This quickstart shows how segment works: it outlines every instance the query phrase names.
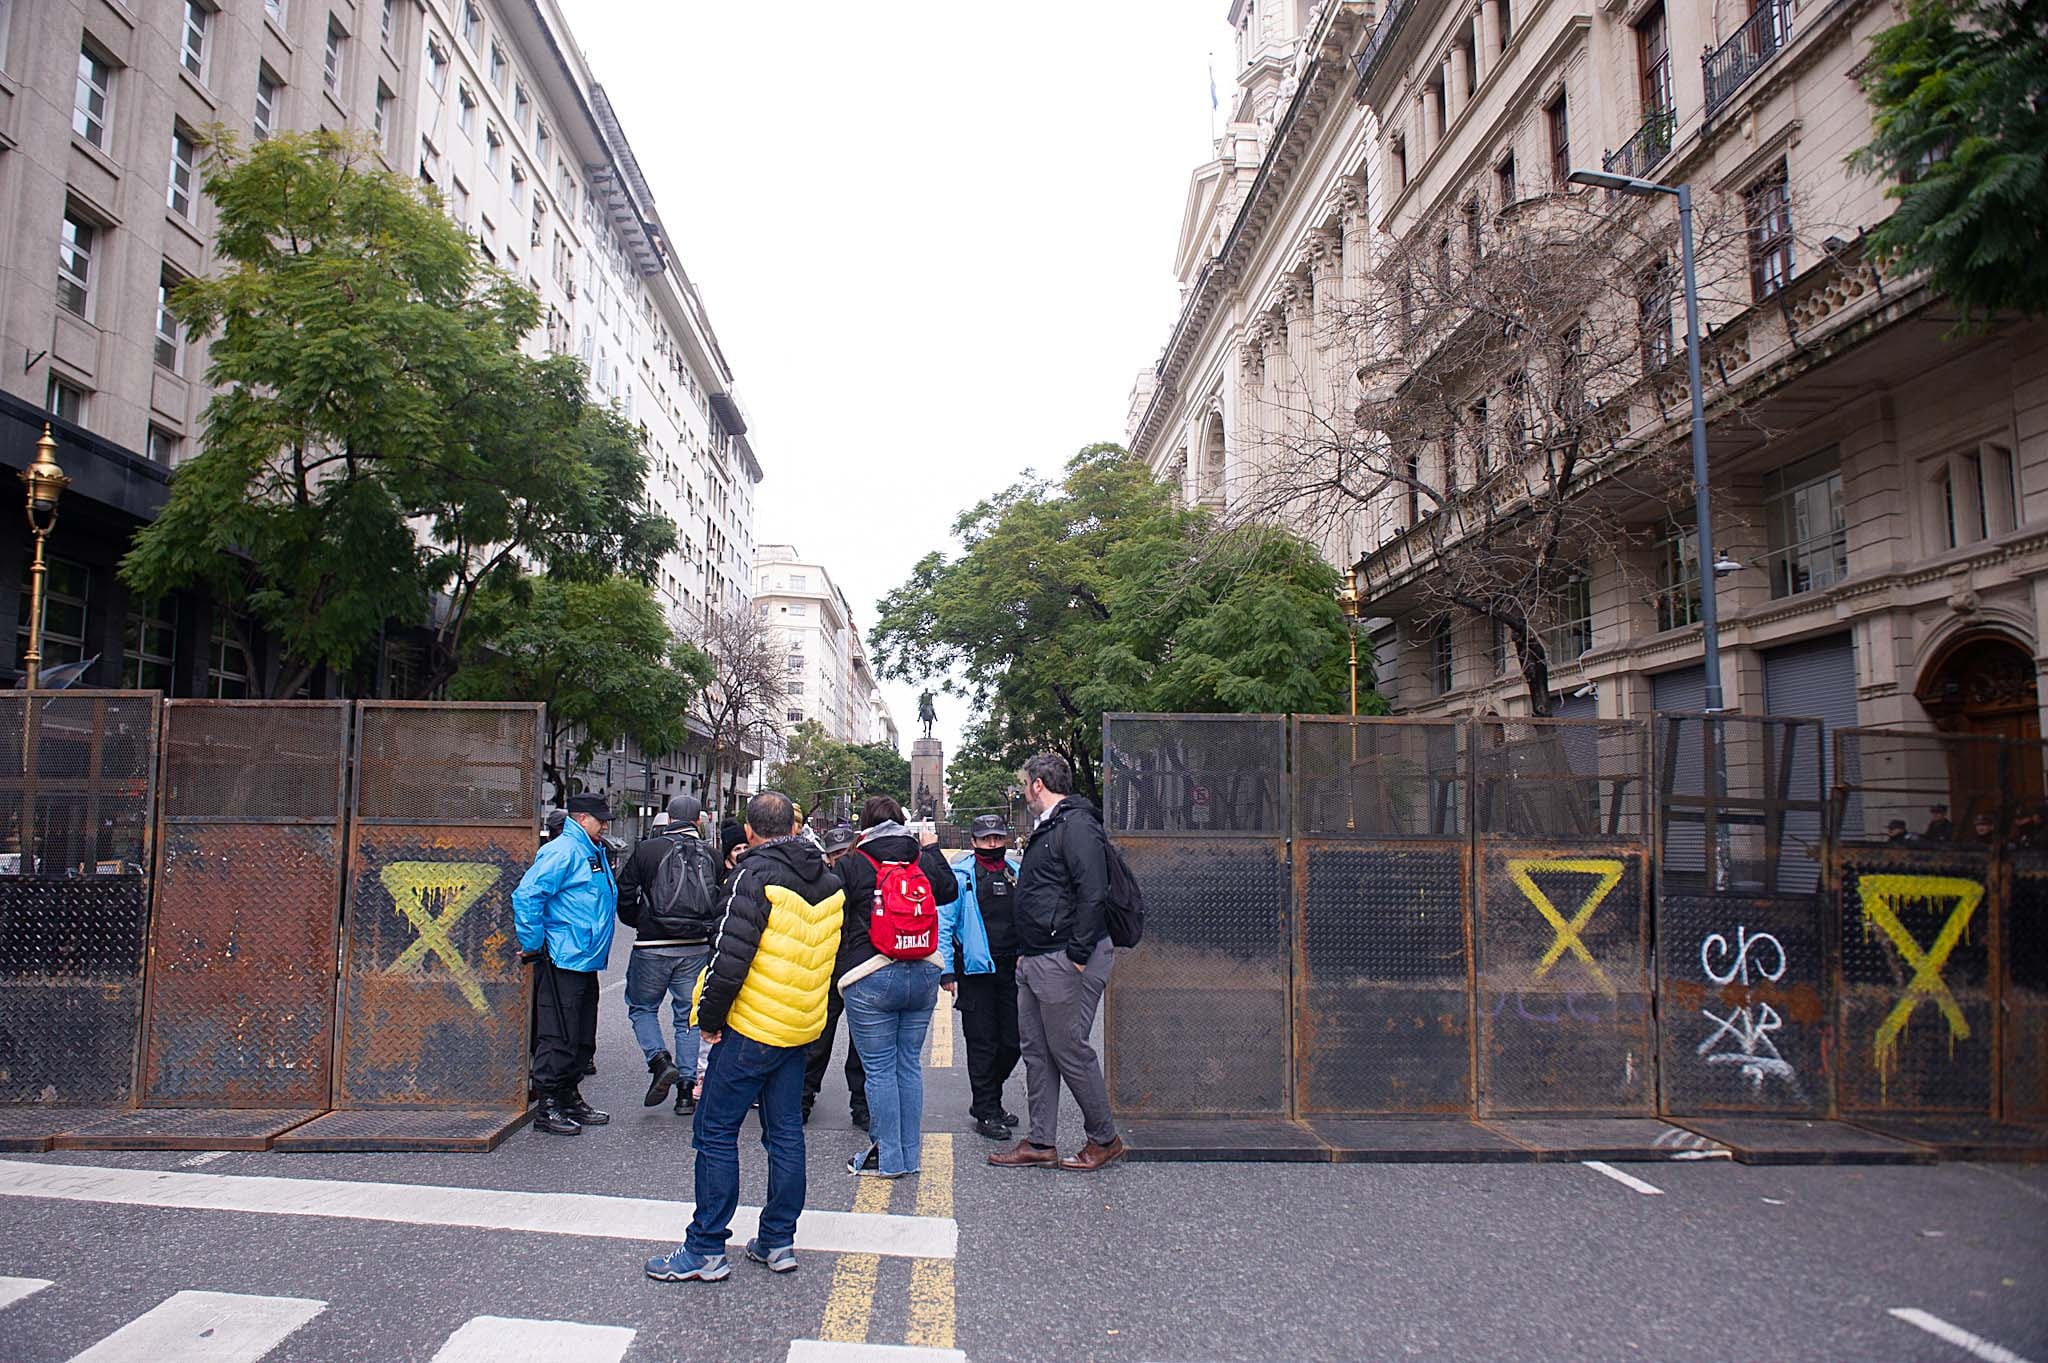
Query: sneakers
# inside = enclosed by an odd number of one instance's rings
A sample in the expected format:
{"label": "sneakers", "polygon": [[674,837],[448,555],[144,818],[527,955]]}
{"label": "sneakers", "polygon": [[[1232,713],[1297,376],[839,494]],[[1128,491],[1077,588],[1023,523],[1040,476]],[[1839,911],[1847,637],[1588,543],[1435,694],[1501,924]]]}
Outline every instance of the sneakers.
{"label": "sneakers", "polygon": [[879,1144],[871,1144],[867,1149],[849,1160],[846,1167],[850,1174],[860,1174],[879,1170]]}
{"label": "sneakers", "polygon": [[781,1274],[795,1271],[798,1265],[792,1246],[780,1246],[768,1249],[763,1249],[758,1237],[747,1241],[744,1252],[748,1260],[765,1265],[772,1272]]}
{"label": "sneakers", "polygon": [[667,1097],[670,1090],[680,1082],[681,1077],[668,1051],[661,1051],[647,1062],[652,1080],[643,1101],[643,1107],[657,1107]]}
{"label": "sneakers", "polygon": [[534,1129],[544,1133],[568,1136],[579,1135],[583,1126],[553,1096],[544,1099],[533,1123]]}
{"label": "sneakers", "polygon": [[711,1282],[719,1281],[729,1276],[732,1267],[724,1253],[706,1256],[692,1253],[684,1246],[679,1246],[668,1254],[647,1260],[645,1264],[646,1275],[655,1280],[673,1282],[692,1280]]}
{"label": "sneakers", "polygon": [[1010,1141],[1013,1135],[1013,1128],[996,1118],[978,1118],[975,1123],[975,1132],[986,1138],[998,1141]]}
{"label": "sneakers", "polygon": [[562,1110],[576,1122],[583,1126],[598,1126],[607,1124],[610,1120],[609,1114],[593,1108],[586,1102],[580,1093],[573,1093],[570,1100],[562,1104]]}

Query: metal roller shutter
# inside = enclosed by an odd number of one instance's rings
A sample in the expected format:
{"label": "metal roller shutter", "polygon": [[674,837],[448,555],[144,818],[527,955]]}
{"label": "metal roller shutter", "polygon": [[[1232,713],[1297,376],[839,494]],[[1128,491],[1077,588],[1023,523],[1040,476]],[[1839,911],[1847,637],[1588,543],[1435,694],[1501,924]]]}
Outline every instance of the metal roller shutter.
{"label": "metal roller shutter", "polygon": [[[1859,721],[1852,634],[1843,633],[1762,651],[1766,714],[1818,718],[1824,723],[1819,769],[1811,770],[1804,759],[1795,754],[1794,793],[1824,792],[1831,787],[1834,734],[1838,729],[1854,727]],[[1786,819],[1787,857],[1783,864],[1781,889],[1810,890],[1819,878],[1818,850],[1821,837],[1820,817],[1812,814],[1795,814]],[[1792,855],[1796,847],[1811,845],[1815,858],[1810,866]]]}

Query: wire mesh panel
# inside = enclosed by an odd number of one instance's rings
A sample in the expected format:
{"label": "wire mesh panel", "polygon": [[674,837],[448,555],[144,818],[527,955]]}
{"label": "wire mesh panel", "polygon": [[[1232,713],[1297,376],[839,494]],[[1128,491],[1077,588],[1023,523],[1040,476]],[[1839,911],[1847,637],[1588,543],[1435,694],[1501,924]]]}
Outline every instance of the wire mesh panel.
{"label": "wire mesh panel", "polygon": [[1294,727],[1295,897],[1295,985],[1296,1111],[1304,1115],[1368,1115],[1464,1112],[1471,1104],[1471,981],[1467,910],[1468,864],[1464,774],[1458,722],[1302,717]]}
{"label": "wire mesh panel", "polygon": [[334,1107],[341,1110],[395,1106],[521,1110],[526,1106],[531,974],[518,962],[510,896],[538,848],[540,707],[524,705],[456,705],[361,702],[357,711],[357,773],[347,889]]}
{"label": "wire mesh panel", "polygon": [[0,692],[0,1103],[124,1103],[132,1094],[149,900],[149,850],[159,701],[155,692]]}
{"label": "wire mesh panel", "polygon": [[2048,1117],[2048,810],[2043,809],[2039,795],[2048,787],[2048,745],[2037,742],[2010,742],[2006,751],[2005,787],[2022,801],[2008,819],[2006,844],[2010,849],[2000,946],[2005,966],[2002,1113],[2010,1121],[2038,1121]]}
{"label": "wire mesh panel", "polygon": [[1288,831],[1287,730],[1284,716],[1254,715],[1115,714],[1104,717],[1104,822],[1110,833],[1153,833],[1198,837],[1284,837]]}
{"label": "wire mesh panel", "polygon": [[1278,1116],[1287,1108],[1290,1038],[1287,948],[1290,891],[1285,841],[1235,839],[1204,843],[1178,837],[1120,835],[1116,839],[1146,897],[1145,934],[1139,947],[1119,953],[1103,1013],[1108,1082],[1115,1110],[1126,1117]]}
{"label": "wire mesh panel", "polygon": [[343,818],[351,705],[347,702],[173,700],[166,704],[162,795],[140,1101],[150,1106],[325,1108],[330,1098],[337,931],[342,887]]}
{"label": "wire mesh panel", "polygon": [[1482,1113],[1647,1113],[1654,1103],[1654,1045],[1650,985],[1646,726],[1639,721],[1487,719],[1473,722],[1470,755],[1477,841],[1474,904],[1477,985],[1479,1104]]}
{"label": "wire mesh panel", "polygon": [[1655,911],[1659,964],[1661,1108],[1672,1113],[1825,1114],[1832,1101],[1832,1066],[1827,1047],[1833,1010],[1832,973],[1826,952],[1821,829],[1825,809],[1820,721],[1771,717],[1659,713],[1652,719],[1658,888]]}
{"label": "wire mesh panel", "polygon": [[1837,833],[1833,869],[1840,944],[1838,1023],[1838,1105],[1843,1111],[1996,1114],[1996,991],[2006,808],[2001,740],[1922,732],[1845,729],[1835,736]]}

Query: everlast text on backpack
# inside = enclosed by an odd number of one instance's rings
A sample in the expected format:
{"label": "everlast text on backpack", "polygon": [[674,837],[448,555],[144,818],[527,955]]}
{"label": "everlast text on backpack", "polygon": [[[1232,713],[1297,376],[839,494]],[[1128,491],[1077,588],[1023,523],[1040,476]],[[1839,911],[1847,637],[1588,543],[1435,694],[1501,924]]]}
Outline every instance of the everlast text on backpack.
{"label": "everlast text on backpack", "polygon": [[1113,840],[1105,839],[1108,876],[1108,901],[1106,907],[1106,926],[1112,945],[1121,948],[1135,947],[1141,940],[1144,916],[1144,903],[1142,891],[1121,850]]}
{"label": "everlast text on backpack", "polygon": [[670,839],[674,844],[658,866],[649,895],[648,905],[656,918],[709,917],[715,904],[714,871],[711,852],[696,837],[680,836]]}
{"label": "everlast text on backpack", "polygon": [[895,960],[920,960],[936,951],[937,917],[932,884],[915,858],[907,863],[882,862],[863,850],[862,854],[874,866],[876,881],[868,927],[871,943],[880,954]]}

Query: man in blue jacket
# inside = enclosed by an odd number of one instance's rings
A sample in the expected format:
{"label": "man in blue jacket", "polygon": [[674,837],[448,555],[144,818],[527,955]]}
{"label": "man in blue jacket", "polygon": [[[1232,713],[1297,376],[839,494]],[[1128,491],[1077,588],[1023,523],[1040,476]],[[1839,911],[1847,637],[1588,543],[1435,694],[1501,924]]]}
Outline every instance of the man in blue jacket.
{"label": "man in blue jacket", "polygon": [[606,1124],[610,1116],[586,1104],[577,1088],[595,1049],[599,970],[606,964],[612,942],[617,896],[616,880],[601,836],[613,815],[602,795],[572,795],[562,832],[545,844],[513,893],[515,929],[523,960],[537,961],[536,990],[537,1027],[531,1075],[543,1101],[535,1128],[552,1134],[575,1135],[585,1126]]}
{"label": "man in blue jacket", "polygon": [[976,816],[971,827],[972,852],[951,862],[959,888],[958,899],[941,907],[942,939],[949,936],[952,944],[941,985],[955,990],[955,1008],[961,1015],[972,1095],[971,1113],[978,1135],[1007,1142],[1019,1119],[1003,1107],[1003,1087],[1020,1060],[1017,981],[1018,935],[1014,900],[1019,859],[1007,853],[1008,827],[1001,815],[987,814]]}

